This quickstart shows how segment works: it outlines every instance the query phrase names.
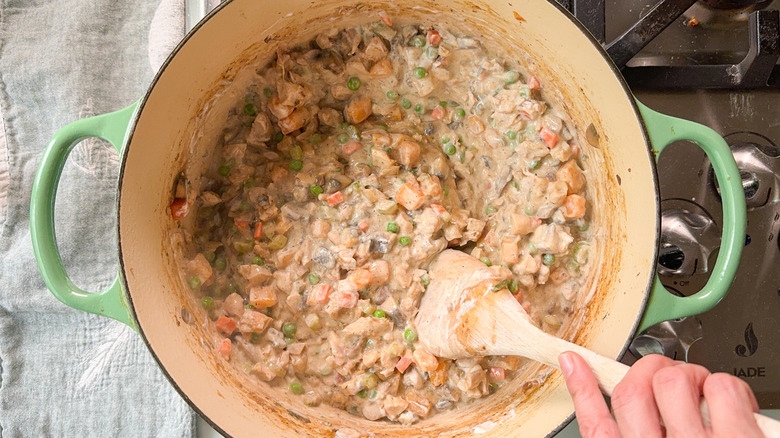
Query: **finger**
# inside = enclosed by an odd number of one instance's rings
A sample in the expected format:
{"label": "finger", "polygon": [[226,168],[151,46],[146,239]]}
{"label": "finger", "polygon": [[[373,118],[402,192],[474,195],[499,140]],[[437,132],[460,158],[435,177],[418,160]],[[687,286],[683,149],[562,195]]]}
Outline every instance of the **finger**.
{"label": "finger", "polygon": [[660,414],[655,399],[652,385],[653,377],[660,369],[677,365],[678,363],[662,355],[648,355],[636,362],[613,391],[611,401],[613,412],[622,436],[626,438],[638,437],[659,438],[664,436],[664,432],[660,423]]}
{"label": "finger", "polygon": [[569,391],[573,400],[581,434],[583,438],[619,438],[620,434],[618,427],[611,415],[604,399],[599,389],[598,384],[589,366],[580,356],[572,352],[564,352],[559,357],[559,362]]}
{"label": "finger", "polygon": [[652,381],[653,390],[656,404],[667,431],[667,435],[671,437],[683,437],[690,438],[704,435],[705,431],[699,406],[703,384],[709,374],[708,370],[702,366],[691,364],[684,364],[660,369],[654,375]]}
{"label": "finger", "polygon": [[759,437],[763,436],[752,414],[758,411],[758,406],[755,398],[747,383],[733,376],[723,373],[717,373],[709,376],[705,381],[703,387],[703,393],[709,408],[713,434],[717,436],[729,437],[733,436],[748,437]]}

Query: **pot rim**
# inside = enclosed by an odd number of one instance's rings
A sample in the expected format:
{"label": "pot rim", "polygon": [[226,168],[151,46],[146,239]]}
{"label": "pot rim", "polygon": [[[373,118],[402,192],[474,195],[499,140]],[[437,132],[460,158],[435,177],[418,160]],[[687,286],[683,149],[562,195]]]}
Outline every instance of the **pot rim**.
{"label": "pot rim", "polygon": [[[139,117],[164,72],[188,41],[214,16],[227,6],[232,4],[235,0],[227,0],[222,2],[195,25],[174,48],[160,67],[140,100],[126,132],[120,163],[118,178],[118,194],[116,202],[117,214],[117,243],[119,258],[119,277],[130,314],[143,341],[163,374],[183,399],[193,410],[222,436],[230,436],[227,432],[201,410],[189,397],[170,374],[152,347],[142,325],[139,322],[126,277],[126,269],[122,250],[121,215],[122,192],[126,162],[125,158],[133,138]],[[652,261],[657,260],[660,231],[660,194],[657,165],[649,138],[647,128],[641,115],[635,98],[619,69],[608,55],[605,49],[585,27],[581,22],[555,0],[544,0],[567,18],[585,37],[607,64],[618,80],[625,97],[629,99],[635,117],[639,120],[646,150],[652,171],[655,205],[656,225]],[[636,333],[647,306],[656,273],[655,266],[650,272],[641,308],[631,329],[619,352],[617,360],[621,360],[625,355]],[[574,411],[547,435],[548,438],[556,435],[576,417]]]}

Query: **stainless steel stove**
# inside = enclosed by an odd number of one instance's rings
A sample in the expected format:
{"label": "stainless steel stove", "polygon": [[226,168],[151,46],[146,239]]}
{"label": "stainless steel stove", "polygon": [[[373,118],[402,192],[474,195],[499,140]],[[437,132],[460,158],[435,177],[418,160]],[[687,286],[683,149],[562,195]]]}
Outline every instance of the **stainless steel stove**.
{"label": "stainless steel stove", "polygon": [[[655,110],[709,125],[729,142],[742,175],[748,210],[746,244],[736,279],[726,298],[712,310],[700,315],[659,324],[636,336],[624,361],[630,363],[645,354],[658,353],[706,366],[709,370],[731,373],[745,380],[753,388],[762,409],[780,409],[780,216],[780,68],[777,64],[780,51],[780,1],[672,0],[655,1],[639,0],[560,0],[602,40],[616,63],[625,65],[624,74],[636,97]],[[665,287],[685,297],[698,291],[707,280],[720,243],[722,216],[720,199],[709,162],[702,150],[688,142],[679,142],[664,150],[658,165],[662,204],[662,240],[657,270]]]}

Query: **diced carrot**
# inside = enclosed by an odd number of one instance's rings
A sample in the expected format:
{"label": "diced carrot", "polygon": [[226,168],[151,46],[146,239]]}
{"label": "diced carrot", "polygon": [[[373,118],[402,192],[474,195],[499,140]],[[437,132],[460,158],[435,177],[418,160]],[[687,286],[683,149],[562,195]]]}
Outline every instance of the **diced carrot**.
{"label": "diced carrot", "polygon": [[372,102],[371,98],[367,96],[353,99],[349,101],[344,111],[345,117],[348,122],[353,124],[357,124],[367,119],[372,113]]}
{"label": "diced carrot", "polygon": [[575,194],[579,192],[586,183],[586,178],[574,160],[570,160],[559,168],[556,174],[556,179],[565,182],[568,187],[568,194]]}
{"label": "diced carrot", "polygon": [[527,84],[530,90],[537,90],[541,89],[541,85],[538,79],[534,76],[529,76]]}
{"label": "diced carrot", "polygon": [[277,304],[278,300],[274,286],[264,286],[262,287],[254,287],[250,289],[249,296],[249,301],[252,306],[259,309],[271,307]]}
{"label": "diced carrot", "polygon": [[438,368],[439,364],[438,359],[432,354],[421,348],[417,348],[413,353],[413,357],[416,364],[421,370],[430,372],[434,371]]}
{"label": "diced carrot", "polygon": [[388,26],[392,26],[393,23],[391,18],[388,13],[384,11],[380,11],[378,14],[380,20]]}
{"label": "diced carrot", "polygon": [[441,361],[438,366],[437,369],[429,373],[429,377],[432,384],[437,387],[440,386],[446,382],[447,370],[448,366],[446,361]]}
{"label": "diced carrot", "polygon": [[419,187],[410,183],[405,183],[400,187],[395,196],[395,200],[405,208],[410,211],[415,210],[422,206],[425,200],[425,195]]}
{"label": "diced carrot", "polygon": [[540,136],[549,149],[553,149],[557,144],[559,139],[558,134],[552,131],[545,127],[540,130]]}
{"label": "diced carrot", "polygon": [[396,365],[396,369],[403,374],[409,366],[413,362],[413,358],[411,350],[407,350],[404,354],[399,360]]}
{"label": "diced carrot", "polygon": [[312,293],[313,301],[317,303],[327,303],[330,294],[332,290],[331,286],[327,284],[319,284],[313,289]]}
{"label": "diced carrot", "polygon": [[521,304],[527,314],[530,314],[531,309],[531,305],[530,301],[523,301]]}
{"label": "diced carrot", "polygon": [[236,219],[238,220],[234,220],[235,226],[242,230],[248,230],[249,228],[249,222],[244,220],[240,220]]}
{"label": "diced carrot", "polygon": [[566,197],[564,202],[563,215],[568,219],[573,219],[580,218],[584,217],[586,210],[586,202],[585,198],[579,195],[573,194]]}
{"label": "diced carrot", "polygon": [[412,167],[416,165],[419,161],[421,154],[421,149],[420,145],[416,142],[409,140],[404,140],[399,144],[398,148],[399,158],[399,162],[403,165],[407,167]]}
{"label": "diced carrot", "polygon": [[447,212],[446,208],[439,204],[433,204],[433,202],[430,206],[436,213],[441,214],[445,213]]}
{"label": "diced carrot", "polygon": [[261,239],[263,236],[263,223],[261,222],[257,222],[254,232],[254,238],[257,239]]}
{"label": "diced carrot", "polygon": [[345,155],[350,155],[359,150],[363,147],[362,143],[359,142],[354,140],[351,140],[342,146],[342,150]]}
{"label": "diced carrot", "polygon": [[523,295],[522,291],[519,291],[513,295],[515,299],[516,299],[518,303],[523,304]]}
{"label": "diced carrot", "polygon": [[231,354],[232,348],[232,344],[230,339],[226,338],[222,340],[222,342],[218,348],[218,353],[227,359],[229,359]]}
{"label": "diced carrot", "polygon": [[354,308],[357,304],[358,299],[359,295],[357,291],[349,290],[340,290],[337,295],[339,307],[346,308]]}
{"label": "diced carrot", "polygon": [[367,269],[357,269],[350,272],[347,278],[359,289],[367,285],[371,282],[371,272]]}
{"label": "diced carrot", "polygon": [[327,197],[327,201],[330,206],[336,206],[344,202],[344,196],[342,192],[338,191]]}
{"label": "diced carrot", "polygon": [[442,38],[439,32],[434,29],[430,29],[427,33],[426,40],[429,45],[434,46],[438,46],[441,42]]}
{"label": "diced carrot", "polygon": [[170,211],[171,215],[174,220],[180,220],[187,216],[189,210],[189,206],[185,198],[175,198],[170,206]]}
{"label": "diced carrot", "polygon": [[221,316],[215,323],[217,329],[226,335],[232,334],[235,329],[237,324],[235,320],[225,316]]}
{"label": "diced carrot", "polygon": [[446,114],[446,111],[442,106],[438,105],[432,110],[431,115],[435,120],[440,120],[444,118]]}
{"label": "diced carrot", "polygon": [[505,372],[504,368],[496,367],[490,367],[490,373],[494,378],[504,380],[505,378]]}
{"label": "diced carrot", "polygon": [[358,229],[363,232],[366,232],[369,228],[369,222],[366,220],[361,220],[358,225]]}

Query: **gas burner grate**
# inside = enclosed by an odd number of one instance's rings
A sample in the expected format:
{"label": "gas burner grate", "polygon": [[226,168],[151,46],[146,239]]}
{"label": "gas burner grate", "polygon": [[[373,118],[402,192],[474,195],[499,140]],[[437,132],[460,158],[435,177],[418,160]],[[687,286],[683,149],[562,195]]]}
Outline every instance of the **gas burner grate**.
{"label": "gas burner grate", "polygon": [[605,0],[557,0],[561,5],[567,9],[588,28],[597,40],[603,44],[608,53],[630,84],[637,88],[662,90],[681,89],[780,89],[780,67],[776,64],[780,56],[780,12],[776,10],[756,10],[749,12],[748,21],[743,25],[748,26],[748,53],[737,63],[699,63],[679,65],[669,62],[652,65],[627,65],[632,58],[659,34],[695,4],[697,0],[661,0],[626,31],[614,40],[605,44]]}

